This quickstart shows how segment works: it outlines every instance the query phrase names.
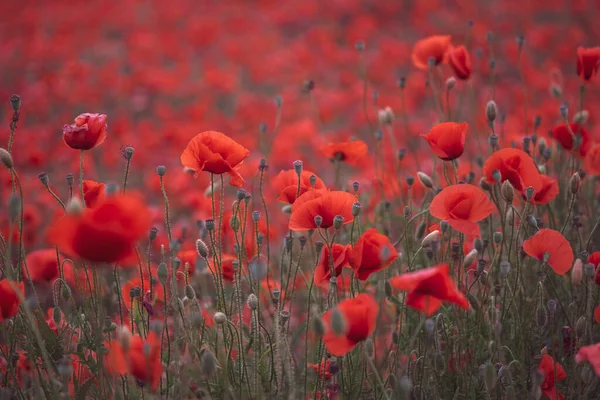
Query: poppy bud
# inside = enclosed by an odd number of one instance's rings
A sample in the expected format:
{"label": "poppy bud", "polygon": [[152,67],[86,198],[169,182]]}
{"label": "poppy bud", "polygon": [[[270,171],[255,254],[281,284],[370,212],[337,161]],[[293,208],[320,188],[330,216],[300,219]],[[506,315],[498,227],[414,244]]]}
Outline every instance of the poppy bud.
{"label": "poppy bud", "polygon": [[586,330],[586,318],[585,316],[581,316],[577,321],[575,325],[575,331],[578,337],[582,337],[584,334]]}
{"label": "poppy bud", "polygon": [[478,238],[474,239],[473,245],[475,249],[478,253],[483,254],[484,248],[484,244],[482,239],[481,238]]}
{"label": "poppy bud", "polygon": [[319,316],[315,316],[312,321],[312,328],[316,335],[318,336],[322,336],[325,332],[325,328],[323,324],[322,320]]}
{"label": "poppy bud", "polygon": [[13,168],[13,160],[11,155],[8,151],[3,148],[0,148],[0,160],[5,167],[9,170]]}
{"label": "poppy bud", "polygon": [[283,104],[283,98],[279,95],[275,97],[275,103],[277,108],[280,108]]}
{"label": "poppy bud", "polygon": [[203,258],[206,258],[208,255],[208,248],[206,244],[201,239],[197,239],[196,242],[196,247],[198,254],[199,255]]}
{"label": "poppy bud", "polygon": [[486,117],[490,125],[494,122],[497,117],[497,107],[496,103],[492,100],[490,100],[486,105]]}
{"label": "poppy bud", "polygon": [[200,365],[200,369],[203,375],[209,377],[207,376],[211,376],[216,373],[217,367],[217,361],[214,355],[211,351],[204,349],[201,350]]}
{"label": "poppy bud", "polygon": [[207,219],[205,222],[205,226],[207,231],[213,231],[215,228],[215,221],[212,219]]}
{"label": "poppy bud", "polygon": [[167,265],[163,262],[161,262],[158,267],[157,272],[158,278],[162,285],[164,286],[166,283],[168,279],[168,269]]}
{"label": "poppy bud", "polygon": [[385,107],[384,109],[380,109],[378,112],[378,119],[380,124],[383,125],[391,125],[393,122],[394,118],[394,114],[391,108],[389,107]]}
{"label": "poppy bud", "polygon": [[443,233],[447,232],[449,228],[449,224],[448,221],[444,220],[441,220],[439,226],[440,224],[440,231]]}
{"label": "poppy bud", "polygon": [[303,248],[304,248],[308,240],[306,236],[300,236],[299,239],[300,247]]}
{"label": "poppy bud", "polygon": [[571,273],[571,281],[572,285],[577,286],[580,284],[583,276],[583,265],[581,259],[577,259],[574,264]]}
{"label": "poppy bud", "polygon": [[433,187],[433,183],[431,177],[430,177],[426,174],[422,172],[417,172],[417,175],[419,179],[423,185],[424,186],[430,189],[434,188]]}
{"label": "poppy bud", "polygon": [[53,320],[57,326],[60,324],[62,316],[61,315],[61,311],[59,306],[55,306],[53,310]]}
{"label": "poppy bud", "polygon": [[502,241],[503,236],[502,232],[494,232],[493,236],[493,240],[495,244],[500,244]]}
{"label": "poppy bud", "polygon": [[289,204],[285,205],[281,209],[284,214],[292,215],[291,214],[292,210],[292,206]]}
{"label": "poppy bud", "polygon": [[48,174],[45,172],[43,172],[39,174],[38,177],[41,183],[46,187],[48,186],[49,182]]}
{"label": "poppy bud", "polygon": [[589,113],[587,110],[583,110],[576,113],[573,118],[573,122],[579,125],[584,125],[587,121],[589,117]]}
{"label": "poppy bud", "polygon": [[344,223],[344,217],[340,215],[336,215],[334,218],[333,223],[334,229],[339,230],[342,226]]}
{"label": "poppy bud", "polygon": [[463,266],[467,267],[471,265],[475,260],[478,255],[478,253],[476,249],[472,249],[465,257],[463,262]]}
{"label": "poppy bud", "polygon": [[587,278],[591,278],[593,277],[595,273],[595,269],[594,264],[588,263],[584,265],[584,274]]}
{"label": "poppy bud", "polygon": [[255,222],[259,222],[260,218],[260,212],[258,211],[253,211],[252,214],[252,220]]}
{"label": "poppy bud", "polygon": [[160,177],[164,176],[166,173],[166,167],[163,165],[159,165],[156,169],[157,175]]}
{"label": "poppy bud", "polygon": [[500,262],[500,275],[504,278],[506,278],[510,272],[511,266],[509,262],[505,260],[504,260]]}
{"label": "poppy bud", "polygon": [[361,208],[361,204],[358,202],[354,202],[352,206],[352,214],[355,218],[356,217],[360,215]]}
{"label": "poppy bud", "polygon": [[72,197],[68,203],[66,207],[66,213],[75,215],[80,214],[83,210],[83,205],[81,201],[78,197]]}
{"label": "poppy bud", "polygon": [[248,305],[251,310],[256,310],[258,306],[258,300],[257,296],[252,293],[248,296],[247,301]]}
{"label": "poppy bud", "polygon": [[21,104],[21,99],[19,95],[15,94],[10,97],[10,104],[12,108],[15,112],[19,111]]}
{"label": "poppy bud", "polygon": [[570,181],[570,188],[571,192],[573,195],[577,194],[580,188],[581,183],[581,179],[579,174],[576,172],[571,176]]}
{"label": "poppy bud", "polygon": [[497,374],[496,369],[492,363],[488,362],[483,366],[484,382],[487,392],[491,394],[497,382]]}
{"label": "poppy bud", "polygon": [[482,189],[489,192],[491,190],[491,186],[490,185],[484,177],[483,176],[480,180],[479,185],[481,188]]}
{"label": "poppy bud", "polygon": [[484,272],[485,271],[485,267],[486,263],[484,259],[483,258],[478,260],[477,269],[477,273],[480,274]]}
{"label": "poppy bud", "polygon": [[514,189],[512,185],[509,180],[506,180],[502,183],[501,188],[501,192],[503,197],[507,203],[512,203],[514,199]]}
{"label": "poppy bud", "polygon": [[421,246],[424,247],[428,247],[432,245],[432,243],[438,241],[440,237],[440,231],[436,230],[434,230],[422,239]]}
{"label": "poppy bud", "polygon": [[500,171],[496,169],[497,170],[493,170],[492,175],[493,178],[496,183],[501,183],[502,177],[502,175]]}
{"label": "poppy bud", "polygon": [[185,295],[187,298],[191,300],[195,299],[196,296],[195,291],[192,286],[188,284],[188,285],[185,286]]}
{"label": "poppy bud", "polygon": [[226,315],[222,312],[216,312],[214,315],[214,322],[219,325],[220,325],[224,324],[227,320],[227,319]]}
{"label": "poppy bud", "polygon": [[314,218],[314,222],[317,228],[320,228],[322,224],[323,220],[323,219],[320,215],[316,215]]}
{"label": "poppy bud", "polygon": [[67,301],[71,298],[71,290],[67,283],[63,281],[62,290],[62,295],[64,300]]}
{"label": "poppy bud", "polygon": [[334,308],[331,312],[331,321],[330,319],[331,327],[332,331],[337,335],[341,335],[345,334],[346,328],[346,322],[343,315],[342,314],[339,310],[338,308]]}
{"label": "poppy bud", "polygon": [[560,107],[560,113],[564,120],[565,119],[566,119],[568,115],[568,111],[569,111],[567,104],[562,104]]}
{"label": "poppy bud", "polygon": [[301,160],[297,160],[293,162],[293,166],[296,173],[296,174],[300,176],[303,170],[303,163]]}
{"label": "poppy bud", "polygon": [[417,227],[415,234],[416,239],[419,240],[424,237],[423,236],[426,228],[426,224],[425,221],[422,221]]}
{"label": "poppy bud", "polygon": [[155,240],[157,236],[158,230],[156,227],[152,227],[149,232],[149,240],[151,241]]}
{"label": "poppy bud", "polygon": [[533,187],[529,186],[530,187],[527,187],[525,192],[527,201],[531,200],[533,198],[534,194],[535,191]]}
{"label": "poppy bud", "polygon": [[450,77],[446,80],[445,85],[447,90],[451,90],[455,87],[457,82],[455,77]]}

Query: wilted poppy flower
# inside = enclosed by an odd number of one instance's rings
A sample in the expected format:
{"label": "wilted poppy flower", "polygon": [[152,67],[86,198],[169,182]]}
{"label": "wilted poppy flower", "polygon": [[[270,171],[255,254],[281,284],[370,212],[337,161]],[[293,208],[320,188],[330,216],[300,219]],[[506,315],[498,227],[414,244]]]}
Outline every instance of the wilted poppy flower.
{"label": "wilted poppy flower", "polygon": [[75,118],[75,122],[72,124],[65,124],[63,127],[63,140],[70,148],[81,150],[88,150],[100,144],[105,140],[107,133],[107,116],[103,114],[98,114],[84,113]]}
{"label": "wilted poppy flower", "polygon": [[575,123],[569,123],[568,127],[564,122],[554,127],[551,131],[552,137],[558,141],[565,150],[571,151],[574,147],[574,138],[578,139],[580,144],[578,148],[576,148],[578,155],[585,156],[590,149],[592,144],[592,141],[588,132],[581,126]]}
{"label": "wilted poppy flower", "polygon": [[471,76],[472,70],[472,66],[470,56],[465,46],[463,45],[453,48],[448,51],[448,61],[454,72],[455,76],[459,79],[463,80],[467,80]]}
{"label": "wilted poppy flower", "polygon": [[547,264],[559,275],[563,275],[572,267],[574,260],[574,255],[570,244],[560,232],[550,229],[545,228],[537,232],[523,243],[523,250],[530,256],[538,259],[542,262],[548,256]]}
{"label": "wilted poppy flower", "polygon": [[585,168],[586,172],[590,175],[596,176],[600,176],[600,144],[596,144],[590,149],[586,156],[585,161]]}
{"label": "wilted poppy flower", "polygon": [[336,308],[341,314],[345,322],[345,333],[341,335],[337,335],[332,329],[331,324],[331,319],[332,309],[323,314],[323,322],[326,327],[326,331],[322,339],[328,351],[335,356],[343,356],[353,349],[360,342],[368,338],[375,329],[377,317],[379,312],[379,306],[370,294],[363,293],[352,299],[346,299],[339,303]]}
{"label": "wilted poppy flower", "polygon": [[592,345],[581,347],[578,351],[574,360],[578,363],[585,361],[589,362],[597,376],[600,376],[600,342]]}
{"label": "wilted poppy flower", "polygon": [[583,81],[589,81],[597,73],[600,63],[600,47],[588,48],[580,47],[577,48],[577,73]]}
{"label": "wilted poppy flower", "polygon": [[301,195],[312,188],[310,181],[310,177],[314,175],[316,177],[314,189],[322,189],[326,187],[323,181],[310,171],[305,170],[301,171],[300,180],[295,170],[288,170],[282,171],[274,178],[273,185],[280,194],[279,195],[278,200],[289,204],[293,204],[297,196]]}
{"label": "wilted poppy flower", "polygon": [[249,150],[222,133],[214,131],[207,131],[199,134],[192,138],[181,156],[181,161],[185,168],[195,171],[195,176],[199,175],[200,171],[205,171],[210,173],[219,175],[228,173],[230,177],[230,184],[237,187],[241,187],[245,181],[235,168],[249,155]]}
{"label": "wilted poppy flower", "polygon": [[11,282],[6,279],[0,280],[0,323],[12,317],[17,314],[21,301],[15,290],[18,290],[20,293],[24,293],[24,282]]}
{"label": "wilted poppy flower", "polygon": [[550,399],[559,399],[564,400],[562,394],[556,392],[556,382],[566,379],[566,373],[562,365],[558,363],[555,363],[554,359],[548,354],[544,354],[540,363],[539,369],[544,375],[544,380],[541,385],[542,394]]}
{"label": "wilted poppy flower", "polygon": [[362,158],[368,154],[368,148],[366,143],[361,140],[355,140],[346,142],[330,143],[320,148],[321,153],[330,159],[344,162],[350,165],[356,165]]}
{"label": "wilted poppy flower", "polygon": [[53,226],[49,228],[48,235],[49,241],[56,246],[65,254],[71,257],[77,257],[92,262],[113,263],[117,262],[127,265],[137,265],[138,260],[134,248],[135,243],[147,234],[151,221],[150,214],[140,197],[129,194],[122,194],[109,197],[92,209],[88,207],[78,214],[68,214],[63,217]]}
{"label": "wilted poppy flower", "polygon": [[371,274],[387,268],[398,256],[397,251],[391,243],[388,237],[382,234],[378,233],[376,229],[369,229],[363,233],[356,243],[348,253],[348,259],[351,266],[355,272],[355,277],[360,280],[366,280]]}
{"label": "wilted poppy flower", "polygon": [[320,216],[322,220],[320,227],[326,229],[333,226],[333,221],[335,216],[339,215],[344,218],[344,223],[352,222],[354,218],[352,214],[352,206],[356,201],[355,197],[349,193],[341,191],[329,191],[325,189],[319,190],[312,190],[305,193],[297,198],[292,207],[292,211],[289,222],[289,229],[295,231],[303,231],[317,229],[317,226],[314,220],[316,216]]}
{"label": "wilted poppy flower", "polygon": [[433,59],[434,65],[438,65],[441,63],[446,61],[448,49],[451,47],[451,36],[447,35],[440,35],[436,36],[431,36],[420,40],[415,43],[412,53],[412,61],[415,66],[420,69],[429,69],[429,59]]}
{"label": "wilted poppy flower", "polygon": [[517,191],[524,193],[525,189],[530,186],[537,192],[540,188],[539,173],[534,162],[528,154],[521,150],[513,148],[504,148],[493,153],[485,162],[483,166],[483,174],[489,183],[495,183],[493,172],[497,169],[501,175],[501,182],[508,180]]}
{"label": "wilted poppy flower", "polygon": [[390,283],[392,287],[409,293],[406,299],[406,304],[415,309],[431,315],[441,306],[442,302],[450,302],[468,310],[470,305],[467,299],[456,287],[455,283],[449,276],[449,267],[445,264],[441,264],[436,266],[414,272],[403,274],[390,279]]}
{"label": "wilted poppy flower", "polygon": [[105,184],[89,180],[83,180],[83,190],[85,203],[86,207],[92,208],[103,201],[105,197],[106,188]]}
{"label": "wilted poppy flower", "polygon": [[538,191],[534,193],[531,203],[536,204],[546,204],[555,199],[559,193],[559,189],[558,182],[554,179],[547,176],[548,175],[539,174],[538,178],[540,183],[540,187]]}
{"label": "wilted poppy flower", "polygon": [[[314,284],[318,286],[327,286],[331,277],[330,258],[330,253],[329,246],[325,245],[322,249],[319,263],[316,268],[314,274]],[[343,245],[335,243],[332,247],[331,256],[333,260],[333,268],[335,272],[335,277],[339,276],[342,272],[343,267],[348,266],[348,258],[347,254],[351,247],[350,245]]]}
{"label": "wilted poppy flower", "polygon": [[468,127],[467,123],[444,122],[435,126],[426,134],[421,135],[428,143],[433,153],[442,160],[453,160],[458,158],[463,154],[467,131]]}
{"label": "wilted poppy flower", "polygon": [[[26,262],[29,272],[31,281],[37,282],[35,281],[52,283],[59,275],[56,249],[39,249],[41,250],[36,250],[30,253],[26,256]],[[29,278],[25,269],[25,264],[23,267],[22,276]]]}
{"label": "wilted poppy flower", "polygon": [[474,235],[479,236],[480,231],[477,223],[490,215],[493,210],[493,205],[483,190],[476,186],[469,184],[460,184],[446,187],[434,197],[429,208],[431,215],[441,220],[446,220],[453,229],[466,235]]}

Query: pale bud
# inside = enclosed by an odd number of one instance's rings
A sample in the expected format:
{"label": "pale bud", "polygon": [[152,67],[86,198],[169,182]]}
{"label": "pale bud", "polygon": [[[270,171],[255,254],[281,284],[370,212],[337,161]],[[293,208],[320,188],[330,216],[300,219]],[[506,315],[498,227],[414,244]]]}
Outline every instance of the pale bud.
{"label": "pale bud", "polygon": [[575,260],[573,267],[571,271],[571,281],[572,285],[577,286],[581,283],[583,276],[583,265],[582,261],[579,258]]}
{"label": "pale bud", "polygon": [[422,241],[421,244],[422,247],[428,247],[434,242],[439,240],[440,236],[440,231],[436,230],[435,230],[434,231],[425,236]]}
{"label": "pale bud", "polygon": [[417,172],[417,175],[419,179],[423,185],[424,186],[430,189],[433,188],[433,183],[431,177],[426,174],[422,172]]}

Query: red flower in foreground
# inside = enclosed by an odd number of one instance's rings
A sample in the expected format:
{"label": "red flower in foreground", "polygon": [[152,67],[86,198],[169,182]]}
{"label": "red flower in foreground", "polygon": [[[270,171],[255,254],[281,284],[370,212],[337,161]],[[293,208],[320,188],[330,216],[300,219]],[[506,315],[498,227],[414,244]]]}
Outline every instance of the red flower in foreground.
{"label": "red flower in foreground", "polygon": [[330,191],[323,189],[309,191],[297,198],[292,207],[292,211],[289,222],[289,229],[296,231],[303,231],[316,229],[317,227],[314,220],[316,216],[320,216],[322,220],[321,228],[327,229],[333,225],[334,216],[341,215],[344,219],[344,223],[352,222],[354,218],[352,214],[352,206],[356,200],[352,194],[341,191]]}
{"label": "red flower in foreground", "polygon": [[24,294],[24,282],[11,282],[6,279],[0,280],[0,323],[12,317],[17,314],[21,302],[15,290],[15,289]]}
{"label": "red flower in foreground", "polygon": [[577,73],[583,81],[590,81],[593,76],[597,74],[600,63],[600,47],[588,48],[580,47],[577,48]]}
{"label": "red flower in foreground", "polygon": [[[278,200],[292,205],[298,196],[303,194],[312,188],[310,182],[310,178],[313,174],[316,177],[314,189],[322,189],[326,187],[323,181],[310,171],[304,170],[301,172],[300,179],[294,169],[290,170],[281,171],[276,177],[273,182],[275,189],[280,193],[278,199]],[[298,185],[299,179],[300,181],[300,185]]]}
{"label": "red flower in foreground", "polygon": [[83,186],[84,198],[86,207],[92,208],[103,201],[105,197],[105,193],[106,187],[104,183],[99,183],[94,181],[88,180],[83,180]]}
{"label": "red flower in foreground", "polygon": [[435,196],[430,205],[430,212],[432,216],[442,220],[446,220],[453,229],[466,235],[474,235],[479,236],[480,232],[477,222],[481,221],[491,214],[493,210],[493,205],[481,188],[470,184],[460,184],[458,185],[452,185],[445,188]]}
{"label": "red flower in foreground", "polygon": [[589,133],[581,126],[575,123],[569,123],[568,127],[565,123],[554,126],[551,132],[552,137],[559,142],[564,149],[570,151],[574,149],[574,138],[579,139],[579,147],[575,149],[580,156],[585,156],[590,149],[592,144],[592,141]]}
{"label": "red flower in foreground", "polygon": [[187,168],[196,172],[195,176],[199,175],[200,171],[205,171],[210,173],[219,175],[228,173],[230,177],[230,184],[237,187],[242,187],[244,180],[241,175],[237,172],[236,168],[249,154],[249,150],[222,133],[214,131],[207,131],[199,134],[192,138],[181,156],[181,163]]}
{"label": "red flower in foreground", "polygon": [[[329,246],[325,245],[322,250],[320,260],[314,272],[314,284],[318,286],[326,287],[329,283],[331,277],[330,260],[330,253]],[[336,243],[337,244],[333,244],[331,253],[333,261],[333,266],[336,278],[342,273],[342,268],[348,265],[348,259],[347,255],[351,245],[344,246]]]}
{"label": "red flower in foreground", "polygon": [[48,237],[50,242],[55,245],[65,254],[71,257],[77,257],[92,262],[113,263],[117,262],[130,265],[137,265],[138,260],[134,248],[135,243],[148,233],[151,223],[150,213],[146,208],[144,202],[137,196],[127,194],[109,197],[92,209],[86,208],[81,213],[66,215],[48,230]]}
{"label": "red flower in foreground", "polygon": [[596,176],[600,176],[600,144],[596,144],[590,149],[586,156],[585,161],[585,168],[586,172],[590,175]]}
{"label": "red flower in foreground", "polygon": [[366,280],[371,274],[387,268],[398,257],[398,253],[391,243],[388,237],[382,234],[378,233],[376,229],[369,229],[363,233],[356,243],[351,249],[348,254],[349,263],[356,273],[355,277],[360,280]]}
{"label": "red flower in foreground", "polygon": [[463,45],[451,49],[448,53],[448,61],[454,72],[455,76],[459,79],[463,80],[467,80],[471,76],[472,70],[472,66],[470,56],[465,46]]}
{"label": "red flower in foreground", "polygon": [[428,64],[431,57],[434,61],[434,65],[438,65],[441,63],[446,61],[448,51],[451,46],[451,36],[447,35],[439,35],[437,36],[431,36],[420,40],[415,43],[412,53],[412,59],[413,63],[417,68],[425,70],[429,68]]}
{"label": "red flower in foreground", "polygon": [[539,369],[544,375],[544,380],[541,385],[542,394],[552,400],[557,399],[565,400],[562,394],[556,392],[556,386],[555,388],[556,381],[560,381],[566,379],[566,373],[563,367],[559,363],[555,363],[553,358],[547,354],[544,354],[540,363]]}
{"label": "red flower in foreground", "polygon": [[493,171],[498,170],[501,174],[501,182],[508,180],[517,191],[524,193],[527,187],[532,186],[536,192],[540,189],[539,173],[534,162],[528,154],[522,150],[511,148],[504,148],[493,153],[485,162],[483,166],[483,174],[489,183],[495,183],[493,176]]}
{"label": "red flower in foreground", "polygon": [[449,267],[445,264],[441,264],[436,266],[414,272],[403,274],[390,279],[390,283],[392,287],[409,293],[406,299],[406,304],[419,311],[425,312],[428,316],[433,314],[441,305],[443,301],[453,303],[467,310],[471,307],[466,297],[457,289],[455,284],[449,276]]}
{"label": "red flower in foreground", "polygon": [[75,118],[75,122],[72,124],[65,124],[63,127],[63,140],[70,148],[81,150],[88,150],[102,143],[105,139],[107,135],[107,116],[103,114],[98,114],[84,113]]}
{"label": "red flower in foreground", "polygon": [[435,126],[426,134],[421,135],[428,143],[432,151],[436,156],[445,161],[457,159],[463,154],[467,131],[468,127],[467,123],[444,122]]}
{"label": "red flower in foreground", "polygon": [[368,148],[365,142],[361,140],[355,140],[347,142],[330,143],[320,148],[321,153],[331,159],[348,163],[346,164],[354,165],[358,163],[362,158],[368,154]]}
{"label": "red flower in foreground", "polygon": [[345,320],[346,332],[342,335],[337,335],[331,328],[330,324],[332,309],[323,314],[323,321],[326,327],[326,332],[323,337],[323,341],[328,351],[335,356],[343,356],[353,349],[357,344],[369,337],[375,328],[379,309],[378,305],[371,295],[364,293],[352,299],[346,299],[338,304],[337,308]]}
{"label": "red flower in foreground", "polygon": [[578,364],[582,361],[586,361],[590,363],[596,374],[596,375],[600,377],[600,342],[592,345],[581,347],[577,353],[575,359]]}
{"label": "red flower in foreground", "polygon": [[[31,280],[35,282],[37,281],[42,282],[52,283],[59,275],[56,249],[42,249],[33,251],[26,256],[26,262],[29,272]],[[22,273],[24,277],[29,278],[24,263]]]}
{"label": "red flower in foreground", "polygon": [[574,260],[574,255],[570,244],[560,232],[550,229],[545,228],[537,232],[523,243],[523,250],[530,256],[543,261],[547,253],[549,256],[547,263],[558,275],[563,275],[572,267]]}

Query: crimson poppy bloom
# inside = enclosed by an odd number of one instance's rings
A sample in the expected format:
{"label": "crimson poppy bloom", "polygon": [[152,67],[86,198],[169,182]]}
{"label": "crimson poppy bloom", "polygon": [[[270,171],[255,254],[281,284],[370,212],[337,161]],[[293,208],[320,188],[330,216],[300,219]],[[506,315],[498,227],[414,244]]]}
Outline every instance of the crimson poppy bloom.
{"label": "crimson poppy bloom", "polygon": [[[330,258],[330,253],[329,246],[325,245],[322,249],[319,263],[316,268],[313,276],[315,285],[325,287],[329,285],[329,281],[331,277]],[[336,277],[342,273],[342,268],[348,265],[348,253],[351,248],[351,245],[343,245],[335,243],[333,244],[331,253],[333,261],[333,267]]]}
{"label": "crimson poppy bloom", "polygon": [[315,374],[319,374],[319,370],[320,372],[321,378],[322,378],[326,381],[330,379],[333,375],[331,372],[330,367],[331,369],[331,363],[329,358],[325,359],[326,358],[323,358],[320,363],[316,364],[312,363],[307,363],[308,368],[309,367],[314,369]]}
{"label": "crimson poppy bloom", "polygon": [[310,177],[314,175],[316,177],[314,189],[322,189],[326,187],[323,181],[310,171],[303,170],[299,178],[295,170],[290,170],[281,171],[273,181],[274,188],[280,193],[277,200],[290,204],[293,204],[297,197],[298,196],[303,194],[312,188],[310,181]]}
{"label": "crimson poppy bloom", "polygon": [[483,190],[476,186],[469,184],[460,184],[458,185],[452,185],[445,188],[435,196],[430,205],[429,210],[431,215],[442,220],[446,220],[453,229],[466,235],[474,235],[479,236],[480,231],[477,223],[490,215],[493,210],[493,205]]}
{"label": "crimson poppy bloom", "polygon": [[421,135],[428,143],[433,153],[441,159],[447,161],[459,158],[463,153],[468,127],[468,123],[444,122],[435,126],[427,133]]}
{"label": "crimson poppy bloom", "polygon": [[600,285],[600,269],[598,269],[598,265],[600,264],[600,251],[598,251],[590,254],[588,259],[588,263],[590,263],[595,266],[594,267],[597,272],[596,271],[595,279],[595,283],[599,285]]}
{"label": "crimson poppy bloom", "polygon": [[560,232],[550,229],[545,228],[537,232],[523,243],[523,250],[530,256],[543,261],[547,253],[549,256],[547,263],[558,275],[563,275],[572,267],[574,260],[574,255],[570,244],[567,240]]}
{"label": "crimson poppy bloom", "polygon": [[106,188],[105,184],[89,180],[83,180],[83,190],[85,203],[86,207],[92,208],[103,201],[105,197]]}
{"label": "crimson poppy bloom", "polygon": [[378,233],[376,229],[369,229],[363,233],[356,243],[348,253],[348,259],[351,266],[355,272],[355,277],[360,280],[366,280],[371,274],[382,270],[388,267],[391,263],[395,261],[398,256],[397,251],[391,243],[388,237],[382,234]]}
{"label": "crimson poppy bloom", "polygon": [[20,291],[23,295],[24,291],[24,282],[11,282],[6,279],[0,280],[0,322],[3,322],[17,314],[21,301],[15,290]]}
{"label": "crimson poppy bloom", "polygon": [[71,257],[77,257],[91,262],[110,263],[118,262],[127,265],[137,265],[138,260],[134,248],[134,244],[147,234],[151,221],[150,214],[140,197],[129,194],[121,194],[107,198],[95,208],[85,208],[81,213],[66,215],[48,230],[48,237],[50,242],[55,245],[65,254]]}
{"label": "crimson poppy bloom", "polygon": [[563,123],[556,126],[551,130],[551,134],[554,139],[558,141],[565,150],[569,151],[573,150],[574,144],[574,137],[578,137],[580,144],[576,150],[578,155],[585,156],[592,146],[592,140],[589,133],[581,126],[575,123],[569,123],[568,127],[565,123]]}
{"label": "crimson poppy bloom", "polygon": [[202,170],[216,175],[229,174],[230,178],[229,182],[232,186],[239,187],[243,186],[244,180],[238,172],[236,167],[249,156],[249,150],[222,133],[214,131],[206,131],[197,135],[191,139],[181,156],[181,161],[184,167],[194,171],[196,178]]}
{"label": "crimson poppy bloom", "polygon": [[495,183],[493,175],[493,171],[498,170],[501,175],[501,182],[508,180],[517,191],[524,193],[526,188],[532,186],[536,192],[540,189],[539,173],[534,162],[528,154],[521,150],[513,148],[504,148],[493,153],[485,162],[483,166],[483,174],[489,183]]}
{"label": "crimson poppy bloom", "polygon": [[415,43],[412,53],[412,59],[413,63],[417,68],[425,70],[429,68],[429,59],[434,59],[434,65],[438,65],[447,60],[447,55],[451,45],[451,35],[438,35],[436,36],[431,36],[420,40]]}
{"label": "crimson poppy bloom", "polygon": [[430,317],[441,306],[442,302],[450,302],[468,310],[470,305],[467,299],[456,287],[455,283],[449,276],[449,267],[445,264],[441,264],[436,266],[414,272],[403,274],[390,279],[390,283],[392,287],[409,293],[406,299],[406,304],[415,309],[425,313]]}
{"label": "crimson poppy bloom", "polygon": [[597,144],[590,148],[590,149],[586,156],[585,161],[585,169],[588,174],[594,176],[600,176],[600,144]]}
{"label": "crimson poppy bloom", "polygon": [[589,362],[596,374],[596,375],[600,377],[600,343],[595,344],[581,347],[578,351],[574,360],[578,363],[585,361]]}
{"label": "crimson poppy bloom", "polygon": [[472,71],[472,66],[470,56],[465,46],[463,45],[453,48],[448,51],[448,61],[454,72],[455,76],[459,79],[464,80],[468,80],[471,75]]}
{"label": "crimson poppy bloom", "polygon": [[63,127],[63,141],[71,148],[79,150],[89,150],[94,147],[101,144],[105,139],[107,135],[107,116],[103,114],[84,113],[75,118],[75,122],[72,124],[65,124]]}
{"label": "crimson poppy bloom", "polygon": [[29,272],[29,277],[26,270],[24,264],[23,266],[22,275],[35,282],[37,281],[42,282],[52,283],[59,275],[56,249],[39,249],[41,250],[36,250],[30,253],[26,256],[26,261]]}
{"label": "crimson poppy bloom", "polygon": [[379,306],[370,294],[363,293],[352,299],[348,299],[344,300],[337,305],[337,308],[345,320],[346,326],[346,331],[343,335],[338,335],[331,329],[331,316],[332,310],[325,312],[322,318],[323,322],[326,327],[326,331],[322,339],[328,351],[335,356],[343,356],[353,349],[357,344],[366,339],[371,335],[375,328],[379,310]]}
{"label": "crimson poppy bloom", "polygon": [[577,48],[577,75],[585,82],[590,81],[592,77],[597,74],[600,63],[600,47],[588,48],[580,47]]}
{"label": "crimson poppy bloom", "polygon": [[555,363],[554,359],[548,354],[544,354],[540,363],[539,369],[544,375],[544,380],[541,385],[542,394],[550,399],[557,399],[565,400],[562,394],[557,392],[555,384],[559,381],[566,379],[566,373],[562,365],[558,363]]}
{"label": "crimson poppy bloom", "polygon": [[559,193],[559,189],[558,182],[554,179],[547,176],[548,175],[539,174],[540,189],[536,192],[531,200],[531,203],[536,204],[546,204],[555,199]]}
{"label": "crimson poppy bloom", "polygon": [[368,147],[366,143],[361,140],[355,140],[346,142],[330,143],[320,148],[321,153],[330,159],[345,162],[350,165],[355,165],[363,159],[368,153]]}
{"label": "crimson poppy bloom", "polygon": [[292,211],[289,222],[289,229],[295,231],[303,231],[316,229],[318,228],[314,220],[316,216],[320,216],[322,220],[320,227],[326,229],[333,226],[333,221],[335,216],[339,215],[344,218],[344,223],[352,222],[354,218],[352,214],[352,206],[356,201],[355,197],[349,193],[341,191],[330,191],[323,189],[319,190],[311,190],[298,197],[292,206]]}

